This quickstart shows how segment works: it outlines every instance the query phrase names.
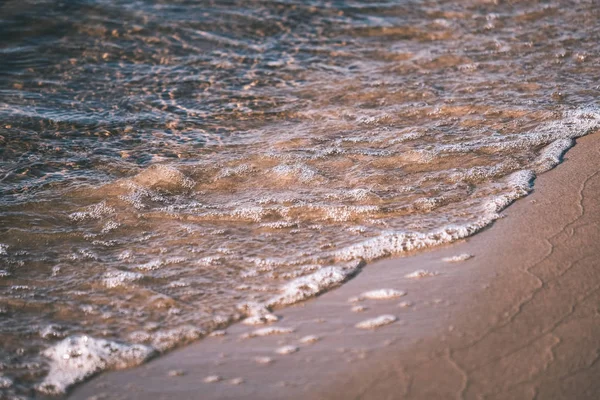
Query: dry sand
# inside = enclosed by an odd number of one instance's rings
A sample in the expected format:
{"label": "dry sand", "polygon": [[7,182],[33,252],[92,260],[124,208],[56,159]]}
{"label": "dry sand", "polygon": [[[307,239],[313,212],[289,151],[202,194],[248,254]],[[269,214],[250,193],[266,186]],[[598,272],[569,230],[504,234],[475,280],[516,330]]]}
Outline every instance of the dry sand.
{"label": "dry sand", "polygon": [[[538,178],[533,194],[509,207],[493,227],[463,242],[406,257],[380,261],[364,268],[360,275],[342,287],[299,305],[274,312],[282,319],[273,326],[293,328],[294,332],[242,339],[242,335],[257,328],[238,324],[229,328],[224,336],[210,337],[159,358],[139,368],[103,374],[74,390],[70,398],[154,399],[292,399],[600,399],[600,201],[600,134],[596,134],[580,139],[563,164]],[[354,303],[347,300],[366,291],[386,288],[408,292],[405,296],[386,299],[364,299]],[[385,315],[388,323],[375,329],[358,329],[356,323]],[[468,253],[475,257],[454,263],[442,259]],[[417,273],[416,277],[406,276],[421,269],[433,274]],[[311,334],[317,338],[301,340]]]}

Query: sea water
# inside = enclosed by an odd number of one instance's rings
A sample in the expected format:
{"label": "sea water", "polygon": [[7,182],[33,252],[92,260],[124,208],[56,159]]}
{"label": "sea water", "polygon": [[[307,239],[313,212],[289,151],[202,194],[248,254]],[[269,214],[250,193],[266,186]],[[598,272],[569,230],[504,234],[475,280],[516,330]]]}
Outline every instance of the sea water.
{"label": "sea water", "polygon": [[[343,283],[374,259],[426,248],[470,236],[494,221],[504,207],[531,191],[536,175],[556,166],[576,138],[600,128],[599,9],[594,1],[404,1],[92,0],[81,2],[6,0],[0,7],[0,395],[34,397],[65,392],[70,385],[104,369],[128,367],[241,320],[256,326],[277,320],[272,309],[307,299]],[[382,320],[364,322],[369,327],[394,321],[384,315]]]}

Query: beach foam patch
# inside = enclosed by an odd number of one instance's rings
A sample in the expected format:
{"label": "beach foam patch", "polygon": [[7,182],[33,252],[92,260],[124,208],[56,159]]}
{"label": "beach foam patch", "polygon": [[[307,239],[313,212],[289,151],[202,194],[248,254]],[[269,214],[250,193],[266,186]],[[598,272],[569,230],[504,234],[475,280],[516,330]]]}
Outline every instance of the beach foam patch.
{"label": "beach foam patch", "polygon": [[285,345],[287,346],[283,346],[276,349],[276,353],[278,354],[285,355],[294,353],[299,351],[299,349],[297,346],[289,345]]}
{"label": "beach foam patch", "polygon": [[145,345],[120,343],[103,339],[98,339],[87,336],[72,336],[45,350],[42,354],[50,360],[50,371],[38,388],[42,392],[48,394],[64,394],[70,386],[87,378],[94,374],[107,369],[121,369],[138,365],[147,360],[155,354],[155,350],[151,347]]}
{"label": "beach foam patch", "polygon": [[248,316],[247,318],[242,321],[243,324],[250,325],[260,325],[275,322],[279,319],[276,315],[272,314],[268,309],[263,303],[251,302],[241,304],[236,307]]}
{"label": "beach foam patch", "polygon": [[355,325],[356,328],[363,329],[375,329],[383,326],[388,325],[396,321],[398,319],[393,315],[382,315],[375,318],[365,320],[360,322]]}
{"label": "beach foam patch", "polygon": [[267,302],[267,306],[271,307],[279,305],[290,305],[321,293],[331,288],[339,285],[357,272],[363,264],[361,261],[355,261],[342,266],[333,266],[323,268],[312,274],[298,278],[284,285],[281,290],[282,293],[272,298]]}
{"label": "beach foam patch", "polygon": [[435,276],[440,274],[437,272],[433,272],[421,269],[420,269],[406,275],[405,274],[405,278],[414,279],[418,279]]}
{"label": "beach foam patch", "polygon": [[290,328],[276,327],[264,327],[266,328],[261,328],[245,334],[240,337],[245,338],[249,338],[267,336],[271,335],[288,334],[294,332],[294,330]]}
{"label": "beach foam patch", "polygon": [[361,293],[358,297],[359,300],[369,299],[372,300],[382,300],[396,298],[401,297],[406,295],[405,291],[386,288],[384,289],[378,289],[365,292]]}
{"label": "beach foam patch", "polygon": [[474,257],[473,255],[467,253],[463,253],[458,255],[443,258],[442,261],[447,262],[455,263],[458,262],[462,262]]}

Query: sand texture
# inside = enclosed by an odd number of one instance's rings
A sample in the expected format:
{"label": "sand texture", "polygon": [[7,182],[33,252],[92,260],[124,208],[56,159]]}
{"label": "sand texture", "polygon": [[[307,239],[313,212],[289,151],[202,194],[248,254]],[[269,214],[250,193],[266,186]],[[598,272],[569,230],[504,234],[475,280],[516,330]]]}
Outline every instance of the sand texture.
{"label": "sand texture", "polygon": [[[135,369],[106,373],[73,390],[71,399],[103,398],[118,399],[546,399],[597,399],[600,392],[600,206],[600,135],[596,134],[579,139],[561,166],[537,178],[534,193],[510,206],[492,227],[462,242],[402,258],[383,260],[366,266],[357,277],[335,290],[296,306],[274,310],[280,320],[272,325],[294,330],[284,335],[246,337],[257,328],[240,324],[228,328],[226,336],[210,337],[170,353]],[[387,288],[407,293],[401,298],[363,299],[361,293]],[[394,316],[396,321],[374,329],[357,329],[355,324],[384,315]],[[432,272],[421,280],[409,276],[419,270]],[[300,340],[308,334],[321,338],[310,345]],[[276,351],[286,345],[298,350],[284,355]],[[205,382],[207,377],[220,376],[219,381]],[[443,260],[468,254],[451,262]],[[361,313],[351,310],[361,305]],[[175,369],[182,374],[169,374]]]}

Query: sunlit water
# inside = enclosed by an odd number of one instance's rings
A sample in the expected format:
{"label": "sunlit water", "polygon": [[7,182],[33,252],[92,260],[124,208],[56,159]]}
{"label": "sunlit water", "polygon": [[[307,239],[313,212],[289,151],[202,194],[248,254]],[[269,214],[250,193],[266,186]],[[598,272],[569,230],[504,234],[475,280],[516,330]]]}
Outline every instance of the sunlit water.
{"label": "sunlit water", "polygon": [[[0,395],[33,397],[60,391],[84,377],[51,358],[82,357],[80,336],[56,346],[63,338],[86,334],[94,344],[84,351],[102,355],[103,338],[130,351],[119,363],[99,361],[97,370],[139,363],[155,350],[161,352],[248,316],[265,317],[245,304],[252,301],[270,309],[300,300],[334,286],[358,272],[364,261],[448,242],[470,235],[491,223],[503,207],[529,191],[536,174],[555,166],[576,138],[600,127],[599,91],[600,9],[593,1],[332,1],[168,1],[92,0],[76,2],[10,0],[0,3]],[[129,344],[143,344],[133,358]]]}

